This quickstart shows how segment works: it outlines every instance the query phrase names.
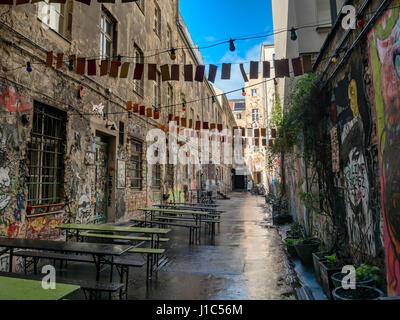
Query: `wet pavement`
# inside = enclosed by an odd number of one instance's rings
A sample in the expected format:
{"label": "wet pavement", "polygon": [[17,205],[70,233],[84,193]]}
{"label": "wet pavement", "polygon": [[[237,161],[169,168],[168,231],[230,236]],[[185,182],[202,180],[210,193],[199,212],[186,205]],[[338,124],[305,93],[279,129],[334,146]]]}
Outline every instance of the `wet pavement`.
{"label": "wet pavement", "polygon": [[[264,197],[236,192],[230,194],[230,200],[218,200],[219,210],[225,211],[221,217],[220,231],[217,227],[215,239],[212,239],[202,231],[201,244],[188,246],[188,229],[176,228],[169,234],[170,241],[167,245],[168,263],[159,271],[157,275],[150,283],[146,284],[145,275],[145,269],[130,269],[129,299],[157,299],[168,300],[183,299],[196,300],[200,299],[253,300],[270,300],[295,299],[294,290],[291,284],[294,280],[283,247],[281,239],[276,229],[270,226],[270,220],[266,211]],[[71,265],[67,268],[68,277],[77,272],[90,276],[93,271],[89,265]]]}

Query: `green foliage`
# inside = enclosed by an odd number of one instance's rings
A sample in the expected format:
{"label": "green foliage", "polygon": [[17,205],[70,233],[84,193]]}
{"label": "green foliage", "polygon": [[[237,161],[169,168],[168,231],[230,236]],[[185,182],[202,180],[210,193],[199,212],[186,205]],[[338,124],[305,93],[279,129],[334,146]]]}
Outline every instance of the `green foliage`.
{"label": "green foliage", "polygon": [[[310,94],[312,89],[315,85],[317,77],[312,73],[298,79],[291,90],[285,110],[282,111],[281,103],[278,94],[269,124],[271,128],[277,128],[282,134],[277,136],[272,147],[269,147],[272,154],[278,154],[282,152],[292,153],[294,146],[299,144],[299,134],[303,131],[304,125],[304,116],[305,106],[308,105],[308,101],[310,98]],[[309,135],[313,135],[312,126],[306,129]]]}
{"label": "green foliage", "polygon": [[296,222],[292,224],[290,230],[290,235],[295,238],[301,238],[303,234],[304,230],[303,226],[297,222]]}
{"label": "green foliage", "polygon": [[293,246],[297,245],[300,241],[301,240],[295,239],[287,238],[289,239],[285,239],[285,243],[284,243],[286,247]]}
{"label": "green foliage", "polygon": [[380,270],[378,267],[374,266],[367,265],[365,264],[361,264],[356,270],[356,281],[365,281],[370,279],[374,279],[377,283],[379,281],[380,277]]}
{"label": "green foliage", "polygon": [[329,256],[326,256],[327,262],[329,265],[329,266],[333,267],[337,266],[337,258],[336,253],[333,254]]}

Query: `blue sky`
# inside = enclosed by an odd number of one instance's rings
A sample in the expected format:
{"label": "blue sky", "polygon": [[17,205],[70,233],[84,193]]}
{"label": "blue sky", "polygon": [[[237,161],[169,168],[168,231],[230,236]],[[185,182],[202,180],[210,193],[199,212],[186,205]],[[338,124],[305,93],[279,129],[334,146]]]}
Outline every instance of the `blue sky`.
{"label": "blue sky", "polygon": [[[200,1],[192,0],[180,0],[180,11],[190,32],[194,42],[200,46],[206,46],[215,42],[227,40],[231,38],[241,37],[249,35],[272,32],[273,28],[272,15],[271,0],[250,0],[246,1],[234,0],[204,0]],[[229,51],[229,44],[220,45],[213,48],[203,49],[202,54],[206,64],[212,63],[217,64],[224,62],[229,63],[239,63],[241,62],[260,59],[261,49],[260,45],[263,42],[273,43],[273,37],[239,41],[235,42],[236,50],[233,52]],[[244,84],[238,65],[232,65],[232,80],[220,80],[220,74],[217,74],[217,79],[214,85],[225,92],[235,89],[241,88]],[[230,94],[228,98],[241,98],[241,92]]]}

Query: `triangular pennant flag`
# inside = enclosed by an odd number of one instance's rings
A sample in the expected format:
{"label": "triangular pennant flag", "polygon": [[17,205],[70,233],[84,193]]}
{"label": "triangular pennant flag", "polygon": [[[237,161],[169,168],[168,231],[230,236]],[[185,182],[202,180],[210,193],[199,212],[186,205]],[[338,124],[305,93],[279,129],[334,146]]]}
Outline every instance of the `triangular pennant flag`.
{"label": "triangular pennant flag", "polygon": [[184,65],[184,80],[188,82],[192,82],[193,80],[193,65],[189,64],[190,65]]}
{"label": "triangular pennant flag", "polygon": [[251,61],[250,64],[250,79],[258,79],[258,74],[259,62],[257,61]]}
{"label": "triangular pennant flag", "polygon": [[204,78],[205,71],[205,67],[204,65],[200,65],[196,67],[195,79],[196,80],[194,81],[203,82]]}
{"label": "triangular pennant flag", "polygon": [[111,64],[109,76],[114,78],[118,77],[118,61],[112,61]]}
{"label": "triangular pennant flag", "polygon": [[148,64],[148,80],[152,80],[156,81],[157,69],[157,65],[155,64]]}
{"label": "triangular pennant flag", "polygon": [[128,111],[132,110],[133,103],[131,102],[133,101],[127,101],[126,106],[126,108]]}
{"label": "triangular pennant flag", "polygon": [[63,59],[63,55],[64,57],[63,53],[58,53],[57,56],[56,68],[59,69],[62,67]]}
{"label": "triangular pennant flag", "polygon": [[124,62],[122,65],[120,72],[120,78],[127,78],[128,76],[130,64],[129,62]]}
{"label": "triangular pennant flag", "polygon": [[248,78],[244,68],[244,65],[242,64],[240,64],[240,69],[242,76],[244,80],[244,82],[248,82]]}
{"label": "triangular pennant flag", "polygon": [[86,60],[85,58],[77,58],[77,68],[76,70],[77,74],[83,75],[85,74]]}
{"label": "triangular pennant flag", "polygon": [[90,6],[91,0],[75,0],[77,1],[85,4]]}
{"label": "triangular pennant flag", "polygon": [[96,76],[96,72],[97,68],[96,61],[95,59],[90,59],[92,60],[88,60],[88,75],[91,76]]}
{"label": "triangular pennant flag", "polygon": [[312,72],[312,64],[311,55],[303,55],[302,58],[303,72],[306,73]]}
{"label": "triangular pennant flag", "polygon": [[47,51],[46,60],[46,67],[52,67],[53,61],[53,51],[49,51],[48,53]]}
{"label": "triangular pennant flag", "polygon": [[140,106],[139,113],[141,115],[145,115],[145,106]]}
{"label": "triangular pennant flag", "polygon": [[296,58],[292,59],[292,64],[294,75],[295,77],[303,74],[303,71],[302,64],[300,56],[299,58]]}
{"label": "triangular pennant flag", "polygon": [[178,64],[174,64],[172,65],[171,66],[171,80],[174,81],[179,81],[179,66]]}
{"label": "triangular pennant flag", "polygon": [[210,82],[214,83],[216,78],[217,70],[218,67],[215,65],[210,64],[209,68],[209,72],[208,81],[210,81]]}
{"label": "triangular pennant flag", "polygon": [[275,75],[277,78],[290,77],[289,68],[289,60],[287,59],[282,59],[278,60],[275,60],[275,69],[276,75]]}
{"label": "triangular pennant flag", "polygon": [[107,60],[103,60],[101,61],[100,72],[100,76],[102,76],[107,75],[108,71],[108,67],[109,61]]}
{"label": "triangular pennant flag", "polygon": [[229,80],[231,76],[231,63],[223,63],[222,66],[221,79],[225,80]]}
{"label": "triangular pennant flag", "polygon": [[270,62],[268,61],[263,61],[263,78],[270,78]]}
{"label": "triangular pennant flag", "polygon": [[133,111],[134,113],[138,113],[139,111],[139,104],[134,104],[133,107]]}
{"label": "triangular pennant flag", "polygon": [[144,64],[140,63],[136,63],[134,72],[134,76],[133,79],[136,80],[141,80],[143,76],[144,68]]}
{"label": "triangular pennant flag", "polygon": [[169,65],[167,64],[163,65],[159,68],[161,69],[162,81],[170,81],[170,76]]}

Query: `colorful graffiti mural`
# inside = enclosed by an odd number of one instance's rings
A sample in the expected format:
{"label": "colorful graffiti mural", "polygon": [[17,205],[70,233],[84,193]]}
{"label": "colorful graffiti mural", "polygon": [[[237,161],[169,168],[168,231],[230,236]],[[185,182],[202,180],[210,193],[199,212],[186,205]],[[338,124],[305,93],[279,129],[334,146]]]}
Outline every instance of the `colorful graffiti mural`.
{"label": "colorful graffiti mural", "polygon": [[388,295],[400,295],[400,212],[399,208],[400,202],[400,168],[398,157],[400,150],[400,21],[399,0],[394,0],[375,26],[371,31],[368,37],[368,42],[370,65],[372,72],[372,77],[378,140],[380,168],[381,197],[384,220],[384,235],[386,258],[386,265],[388,288]]}

